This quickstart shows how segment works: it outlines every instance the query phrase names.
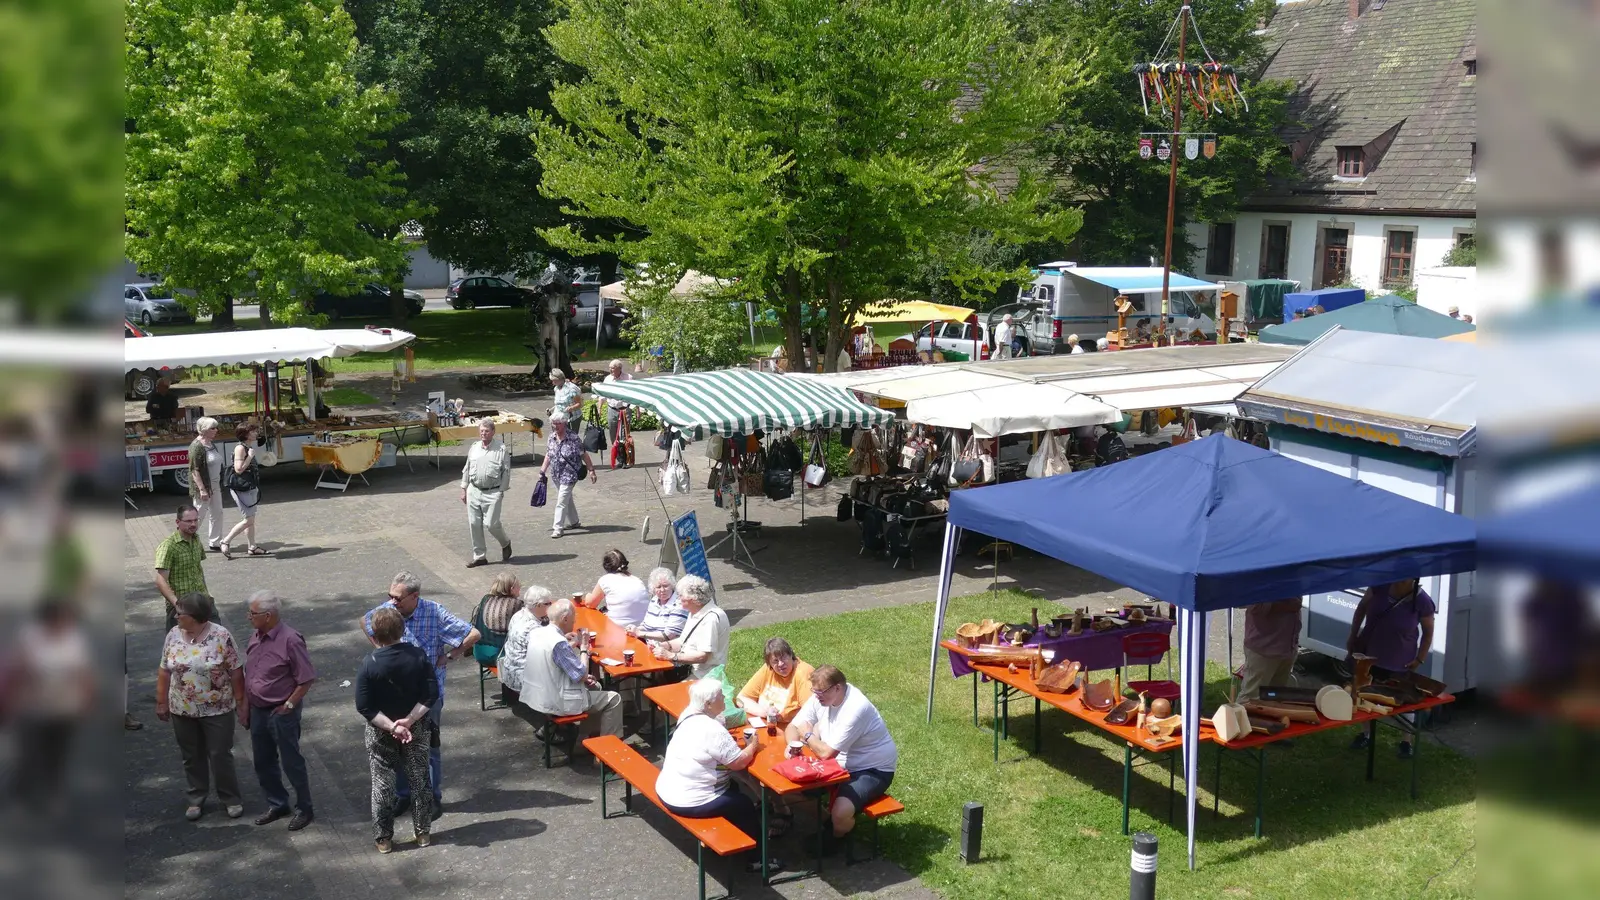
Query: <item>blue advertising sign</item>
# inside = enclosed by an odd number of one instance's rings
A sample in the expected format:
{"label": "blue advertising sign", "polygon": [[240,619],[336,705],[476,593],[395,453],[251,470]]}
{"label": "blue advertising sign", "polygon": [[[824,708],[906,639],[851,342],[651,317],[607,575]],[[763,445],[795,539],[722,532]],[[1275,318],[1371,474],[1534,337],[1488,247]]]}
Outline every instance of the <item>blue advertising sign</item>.
{"label": "blue advertising sign", "polygon": [[673,534],[682,566],[682,573],[696,575],[711,582],[711,575],[705,548],[695,512],[691,511],[672,521]]}

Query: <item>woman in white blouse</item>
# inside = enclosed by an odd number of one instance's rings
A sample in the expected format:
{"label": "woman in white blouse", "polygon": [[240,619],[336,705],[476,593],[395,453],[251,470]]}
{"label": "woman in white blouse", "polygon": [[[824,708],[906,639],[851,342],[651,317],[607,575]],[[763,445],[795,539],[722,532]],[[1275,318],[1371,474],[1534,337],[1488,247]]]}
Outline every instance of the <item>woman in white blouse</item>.
{"label": "woman in white blouse", "polygon": [[[725,818],[747,835],[759,840],[760,815],[755,802],[739,792],[730,779],[730,773],[747,769],[756,756],[760,746],[759,737],[754,737],[741,749],[719,718],[725,710],[723,683],[713,679],[701,679],[690,684],[688,703],[669,741],[656,785],[657,797],[670,812],[686,818]],[[768,871],[781,869],[781,861],[768,857]],[[759,871],[760,858],[747,864],[748,871]]]}
{"label": "woman in white blouse", "polygon": [[595,586],[583,599],[583,605],[593,608],[603,608],[609,618],[621,627],[636,626],[643,622],[650,602],[650,594],[643,581],[629,572],[629,561],[620,549],[612,548],[605,553],[602,559],[603,574]]}
{"label": "woman in white blouse", "polygon": [[678,601],[690,615],[679,638],[662,642],[651,642],[651,648],[656,658],[690,665],[692,678],[704,678],[716,667],[726,662],[728,649],[730,624],[726,612],[712,601],[711,586],[705,579],[692,575],[685,575],[677,584]]}

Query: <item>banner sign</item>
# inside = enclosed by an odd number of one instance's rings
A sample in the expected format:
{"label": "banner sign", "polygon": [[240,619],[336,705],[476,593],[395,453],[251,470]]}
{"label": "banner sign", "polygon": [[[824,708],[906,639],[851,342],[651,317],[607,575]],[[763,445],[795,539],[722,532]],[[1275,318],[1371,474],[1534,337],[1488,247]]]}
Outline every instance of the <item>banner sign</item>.
{"label": "banner sign", "polygon": [[1152,158],[1154,152],[1153,143],[1153,139],[1146,137],[1139,139],[1139,156],[1143,161]]}
{"label": "banner sign", "polygon": [[673,538],[677,547],[679,558],[682,564],[681,573],[696,575],[710,582],[712,580],[705,548],[695,512],[691,511],[672,521]]}

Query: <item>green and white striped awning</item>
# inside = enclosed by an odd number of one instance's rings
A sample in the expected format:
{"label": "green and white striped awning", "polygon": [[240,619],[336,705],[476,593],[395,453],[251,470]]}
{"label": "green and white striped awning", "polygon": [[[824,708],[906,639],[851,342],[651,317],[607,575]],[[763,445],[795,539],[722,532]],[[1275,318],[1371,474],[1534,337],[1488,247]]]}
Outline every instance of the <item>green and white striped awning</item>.
{"label": "green and white striped awning", "polygon": [[894,419],[893,413],[860,403],[848,390],[784,374],[731,369],[719,371],[631,379],[623,382],[598,383],[591,386],[594,394],[651,409],[667,423],[684,430],[698,428],[726,435],[778,428],[857,427],[877,424]]}

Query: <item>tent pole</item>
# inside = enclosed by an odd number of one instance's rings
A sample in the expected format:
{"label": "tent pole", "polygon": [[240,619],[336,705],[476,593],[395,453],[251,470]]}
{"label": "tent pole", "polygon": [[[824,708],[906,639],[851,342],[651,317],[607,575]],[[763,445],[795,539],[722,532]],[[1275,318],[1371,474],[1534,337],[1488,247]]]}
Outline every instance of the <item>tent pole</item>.
{"label": "tent pole", "polygon": [[1199,772],[1199,733],[1202,716],[1201,707],[1204,689],[1206,633],[1206,613],[1179,608],[1179,623],[1181,658],[1181,672],[1180,697],[1182,721],[1182,760],[1185,774],[1186,828],[1189,867],[1192,872],[1195,866],[1196,819],[1197,801],[1196,790]]}
{"label": "tent pole", "polygon": [[959,539],[960,529],[947,521],[941,554],[940,577],[937,588],[936,604],[931,644],[926,720],[930,725],[932,718],[935,682],[940,641],[953,573],[953,560],[955,547]]}

